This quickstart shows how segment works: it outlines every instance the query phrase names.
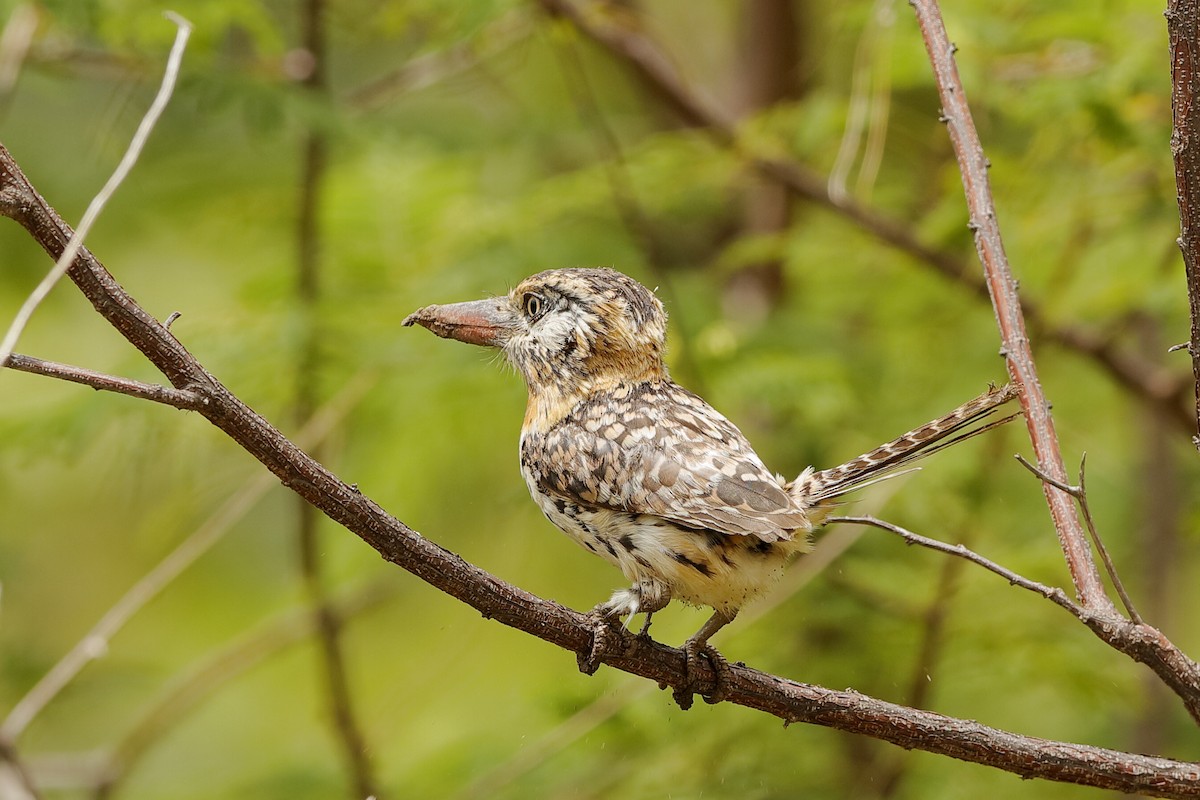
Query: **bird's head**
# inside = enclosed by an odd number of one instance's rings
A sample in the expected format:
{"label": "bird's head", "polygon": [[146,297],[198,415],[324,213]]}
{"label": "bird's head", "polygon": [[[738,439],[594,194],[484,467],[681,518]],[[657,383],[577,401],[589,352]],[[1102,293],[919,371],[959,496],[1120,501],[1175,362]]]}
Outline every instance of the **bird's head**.
{"label": "bird's head", "polygon": [[658,298],[640,283],[613,269],[555,269],[528,277],[503,297],[421,308],[402,321],[405,326],[419,324],[439,336],[474,344],[499,348],[524,378],[532,398],[545,392],[567,398],[618,383],[654,379],[667,375],[663,361],[666,314]]}

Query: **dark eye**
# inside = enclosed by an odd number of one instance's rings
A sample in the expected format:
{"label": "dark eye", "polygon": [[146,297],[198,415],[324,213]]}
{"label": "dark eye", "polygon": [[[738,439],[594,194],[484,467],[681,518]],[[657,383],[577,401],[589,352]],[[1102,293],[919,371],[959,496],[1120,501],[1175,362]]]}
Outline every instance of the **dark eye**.
{"label": "dark eye", "polygon": [[523,312],[530,322],[535,322],[544,314],[547,309],[547,304],[544,298],[539,294],[532,292],[526,292],[522,298],[522,308]]}

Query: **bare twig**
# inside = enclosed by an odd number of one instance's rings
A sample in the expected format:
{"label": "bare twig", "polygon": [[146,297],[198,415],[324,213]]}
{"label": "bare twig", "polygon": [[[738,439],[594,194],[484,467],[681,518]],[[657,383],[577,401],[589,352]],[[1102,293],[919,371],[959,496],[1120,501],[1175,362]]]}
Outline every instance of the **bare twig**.
{"label": "bare twig", "polygon": [[41,796],[29,769],[18,754],[15,744],[0,733],[0,797],[4,800],[38,800]]}
{"label": "bare twig", "polygon": [[1140,624],[1144,621],[1137,611],[1119,576],[1114,563],[1096,528],[1087,497],[1085,482],[1085,472],[1086,452],[1081,457],[1078,485],[1068,484],[1055,479],[1030,462],[1018,453],[1015,458],[1028,470],[1040,479],[1071,495],[1077,501],[1092,542],[1098,553],[1109,577],[1131,620]]}
{"label": "bare twig", "polygon": [[38,11],[33,2],[22,2],[13,8],[0,34],[0,99],[6,103],[8,97],[17,83],[20,71],[38,26]]}
{"label": "bare twig", "polygon": [[[1171,54],[1173,127],[1171,142],[1174,158],[1181,232],[1177,241],[1183,256],[1191,317],[1191,330],[1188,350],[1191,355],[1195,398],[1195,432],[1200,433],[1200,313],[1200,217],[1200,141],[1200,97],[1196,88],[1200,77],[1200,2],[1196,0],[1168,0],[1166,14]],[[1195,445],[1200,448],[1200,434],[1194,438]]]}
{"label": "bare twig", "polygon": [[1048,586],[1026,578],[980,555],[960,544],[951,544],[917,534],[902,527],[871,516],[837,516],[827,519],[828,524],[839,523],[854,524],[872,526],[899,536],[908,544],[921,546],[961,558],[976,564],[1000,576],[1011,584],[1043,596],[1082,620],[1090,614],[1084,607],[1070,600],[1062,589]]}
{"label": "bare twig", "polygon": [[0,366],[4,366],[12,353],[20,336],[36,309],[70,267],[90,230],[104,207],[136,163],[150,134],[170,99],[179,71],[184,50],[191,31],[191,23],[173,12],[165,12],[168,19],[178,27],[175,40],[170,52],[160,88],[138,127],[124,155],[112,175],[88,206],[79,225],[51,270],[31,294],[18,312],[0,344]]}
{"label": "bare twig", "polygon": [[[70,651],[49,670],[11,710],[0,727],[0,737],[15,741],[43,708],[65,688],[87,664],[105,654],[111,640],[135,614],[210,548],[275,485],[269,474],[260,474],[217,510],[198,528],[124,594]],[[348,411],[362,399],[373,380],[364,374],[348,383],[339,395],[312,417],[296,437],[301,446],[311,446],[326,438]],[[201,402],[195,410],[205,409],[206,404]]]}
{"label": "bare twig", "polygon": [[100,373],[80,367],[53,362],[13,353],[6,366],[15,370],[59,379],[86,385],[98,390],[110,391],[160,403],[184,410],[196,410],[204,404],[205,398],[197,393]]}

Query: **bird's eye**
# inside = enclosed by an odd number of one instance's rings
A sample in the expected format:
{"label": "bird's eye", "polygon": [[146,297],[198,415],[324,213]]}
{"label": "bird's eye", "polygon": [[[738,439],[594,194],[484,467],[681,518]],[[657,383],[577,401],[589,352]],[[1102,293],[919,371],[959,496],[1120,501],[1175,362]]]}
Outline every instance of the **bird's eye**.
{"label": "bird's eye", "polygon": [[547,309],[547,304],[544,298],[539,294],[532,292],[528,292],[523,295],[522,302],[522,308],[523,312],[530,322],[535,322],[544,314]]}

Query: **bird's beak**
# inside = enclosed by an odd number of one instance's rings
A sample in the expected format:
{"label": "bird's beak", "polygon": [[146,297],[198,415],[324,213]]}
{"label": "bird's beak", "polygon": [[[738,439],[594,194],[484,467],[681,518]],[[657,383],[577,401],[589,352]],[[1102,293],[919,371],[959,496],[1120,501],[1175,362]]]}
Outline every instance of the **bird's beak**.
{"label": "bird's beak", "polygon": [[402,326],[421,325],[440,337],[483,346],[502,346],[512,327],[510,310],[506,307],[506,298],[493,298],[481,300],[443,305],[432,305],[417,310],[403,320]]}

